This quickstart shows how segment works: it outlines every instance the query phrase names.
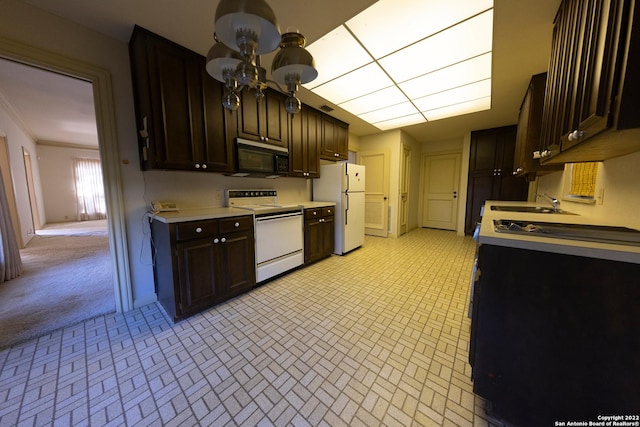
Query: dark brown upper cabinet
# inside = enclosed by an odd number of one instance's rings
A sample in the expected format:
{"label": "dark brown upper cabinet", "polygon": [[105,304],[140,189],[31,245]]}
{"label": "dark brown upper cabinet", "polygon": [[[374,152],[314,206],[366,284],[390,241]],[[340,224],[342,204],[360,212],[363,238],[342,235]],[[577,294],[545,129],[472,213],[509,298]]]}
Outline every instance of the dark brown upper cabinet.
{"label": "dark brown upper cabinet", "polygon": [[289,152],[290,176],[309,178],[315,178],[320,176],[320,149],[322,134],[321,124],[322,120],[322,113],[310,107],[304,105],[300,113],[291,115],[289,119],[290,123],[290,139]]}
{"label": "dark brown upper cabinet", "polygon": [[129,44],[139,145],[141,170],[157,169],[220,172],[229,172],[233,170],[233,141],[226,129],[227,124],[234,119],[233,114],[224,110],[222,104],[223,86],[206,73],[204,57],[177,44],[136,25]]}
{"label": "dark brown upper cabinet", "polygon": [[335,161],[348,159],[348,124],[344,123],[339,120],[327,115],[323,115],[322,124],[322,134],[321,157],[322,159]]}
{"label": "dark brown upper cabinet", "polygon": [[513,175],[526,178],[529,182],[537,176],[552,172],[563,170],[563,165],[541,165],[539,158],[534,157],[534,153],[540,153],[542,149],[541,146],[541,131],[547,73],[542,73],[532,76],[520,108],[516,139]]}
{"label": "dark brown upper cabinet", "polygon": [[638,16],[640,11],[631,0],[596,0],[592,1],[564,0],[561,4],[554,24],[552,48],[544,107],[542,136],[543,144],[541,163],[545,164],[587,161],[599,161],[640,150],[640,85],[636,77],[640,71],[640,33]]}
{"label": "dark brown upper cabinet", "polygon": [[255,96],[256,91],[245,88],[240,94],[241,102],[237,118],[237,136],[248,139],[283,147],[287,147],[288,143],[287,120],[287,114],[285,108],[285,104],[286,96],[279,92],[270,88],[266,88],[263,92],[265,97],[262,100],[258,101]]}

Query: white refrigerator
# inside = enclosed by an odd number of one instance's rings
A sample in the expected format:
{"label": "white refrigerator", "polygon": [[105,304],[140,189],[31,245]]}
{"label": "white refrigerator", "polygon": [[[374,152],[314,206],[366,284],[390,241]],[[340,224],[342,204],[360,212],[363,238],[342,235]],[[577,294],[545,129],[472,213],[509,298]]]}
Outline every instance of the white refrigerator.
{"label": "white refrigerator", "polygon": [[340,255],[344,254],[363,245],[364,241],[365,219],[365,166],[340,162],[332,164],[322,165],[320,169],[320,178],[313,179],[313,200],[335,202],[335,244],[334,253]]}

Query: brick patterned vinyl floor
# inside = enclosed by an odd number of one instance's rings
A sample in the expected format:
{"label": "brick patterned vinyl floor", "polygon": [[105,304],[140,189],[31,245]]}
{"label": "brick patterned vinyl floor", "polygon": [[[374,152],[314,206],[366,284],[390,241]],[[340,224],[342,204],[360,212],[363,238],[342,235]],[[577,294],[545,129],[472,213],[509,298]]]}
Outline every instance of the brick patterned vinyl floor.
{"label": "brick patterned vinyl floor", "polygon": [[366,238],[364,247],[342,257],[335,256],[294,272],[175,325],[157,303],[122,314],[105,315],[0,351],[0,425],[118,426],[172,425],[233,426],[479,426],[494,425],[485,414],[483,400],[473,394],[468,359],[470,321],[467,316],[471,270],[475,248],[473,240],[448,231],[417,229],[397,239]]}

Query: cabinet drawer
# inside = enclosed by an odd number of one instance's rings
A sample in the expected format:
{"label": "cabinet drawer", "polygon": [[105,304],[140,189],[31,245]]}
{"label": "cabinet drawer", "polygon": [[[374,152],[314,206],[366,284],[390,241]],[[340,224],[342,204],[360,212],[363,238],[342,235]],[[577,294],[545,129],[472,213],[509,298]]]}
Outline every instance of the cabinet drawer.
{"label": "cabinet drawer", "polygon": [[176,240],[187,240],[195,238],[210,237],[218,234],[218,220],[206,220],[204,221],[197,221],[181,223],[176,226]]}
{"label": "cabinet drawer", "polygon": [[334,215],[334,207],[325,207],[323,208],[322,209],[322,215],[323,217],[332,216]]}
{"label": "cabinet drawer", "polygon": [[304,213],[305,219],[321,218],[322,214],[322,208],[313,208],[311,209],[305,209]]}
{"label": "cabinet drawer", "polygon": [[221,219],[219,221],[219,229],[220,233],[228,233],[238,231],[246,231],[251,229],[253,225],[253,216],[243,216],[241,217],[236,217]]}

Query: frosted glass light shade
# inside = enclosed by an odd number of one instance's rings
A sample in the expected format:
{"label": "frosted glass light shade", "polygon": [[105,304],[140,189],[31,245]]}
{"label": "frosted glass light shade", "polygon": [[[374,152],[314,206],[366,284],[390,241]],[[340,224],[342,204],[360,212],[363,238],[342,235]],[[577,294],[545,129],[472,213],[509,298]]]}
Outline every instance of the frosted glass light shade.
{"label": "frosted glass light shade", "polygon": [[282,84],[286,84],[286,75],[295,75],[299,76],[299,83],[302,84],[313,81],[318,75],[312,55],[305,49],[305,37],[298,33],[291,32],[283,34],[280,45],[281,49],[276,55],[272,63],[271,75],[275,81]]}
{"label": "frosted glass light shade", "polygon": [[236,41],[237,30],[246,30],[254,32],[258,36],[256,54],[259,55],[264,54],[274,51],[278,46],[281,40],[280,33],[280,29],[273,11],[269,5],[263,0],[221,0],[216,10],[215,21],[215,30],[218,40],[236,51],[240,51]]}
{"label": "frosted glass light shade", "polygon": [[207,55],[206,69],[207,73],[217,80],[224,83],[225,81],[223,74],[223,70],[227,69],[230,70],[236,70],[236,67],[241,63],[241,57],[239,54],[220,42],[216,42],[210,49]]}

